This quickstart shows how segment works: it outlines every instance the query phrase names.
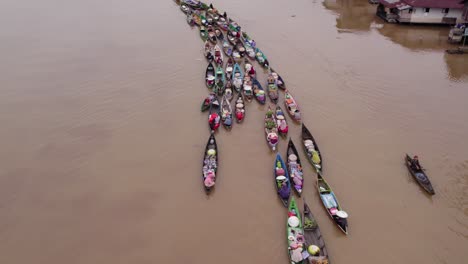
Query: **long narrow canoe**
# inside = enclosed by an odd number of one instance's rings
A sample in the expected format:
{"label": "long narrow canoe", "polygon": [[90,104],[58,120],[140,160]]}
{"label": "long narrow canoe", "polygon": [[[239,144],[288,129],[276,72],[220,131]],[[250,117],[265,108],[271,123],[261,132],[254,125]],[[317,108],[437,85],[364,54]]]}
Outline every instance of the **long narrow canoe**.
{"label": "long narrow canoe", "polygon": [[330,263],[328,259],[328,252],[318,224],[305,200],[304,202],[304,209],[303,211],[304,215],[303,219],[304,233],[306,248],[310,248],[309,253],[311,253],[308,259],[310,263],[314,263],[311,261],[323,261],[327,260],[329,264]]}
{"label": "long narrow canoe", "polygon": [[266,140],[268,144],[272,151],[275,151],[279,140],[278,135],[278,131],[277,124],[275,118],[274,113],[270,106],[269,105],[267,112],[265,116],[265,132]]}
{"label": "long narrow canoe", "polygon": [[286,107],[286,109],[290,115],[292,119],[298,122],[301,122],[301,114],[300,109],[296,101],[292,96],[290,92],[286,89],[285,92],[285,98],[284,102]]}
{"label": "long narrow canoe", "polygon": [[209,194],[211,190],[214,186],[216,181],[216,174],[218,166],[218,149],[215,137],[213,132],[212,132],[205,148],[203,163],[202,173],[202,177],[204,188],[207,194]]}
{"label": "long narrow canoe", "polygon": [[235,62],[232,74],[232,83],[237,92],[240,93],[243,86],[243,81],[244,75],[239,64]]}
{"label": "long narrow canoe", "polygon": [[318,174],[317,179],[317,185],[319,194],[323,204],[329,215],[335,223],[339,228],[341,230],[346,234],[348,234],[348,225],[347,221],[348,215],[347,213],[343,211],[334,193],[329,185],[322,176],[321,174]]}
{"label": "long narrow canoe", "polygon": [[207,67],[205,77],[206,86],[210,89],[214,89],[213,88],[215,84],[215,70],[213,64],[210,62]]}
{"label": "long narrow canoe", "polygon": [[227,98],[225,94],[222,99],[221,108],[221,118],[223,126],[228,130],[232,130],[233,118],[232,108],[230,102]]}
{"label": "long narrow canoe", "polygon": [[293,139],[290,139],[288,145],[287,151],[286,154],[288,171],[290,178],[291,183],[299,196],[301,196],[304,184],[303,172],[299,154],[292,140]]}
{"label": "long narrow canoe", "polygon": [[235,103],[235,116],[238,123],[241,123],[245,118],[246,113],[245,110],[245,104],[242,95],[242,93],[238,93],[238,97]]}
{"label": "long narrow canoe", "polygon": [[266,103],[266,99],[265,92],[259,81],[256,78],[252,78],[253,90],[254,96],[255,94],[255,99],[262,105]]}
{"label": "long narrow canoe", "polygon": [[435,195],[435,192],[431,183],[429,179],[425,173],[424,170],[414,170],[411,165],[411,157],[407,154],[406,153],[405,162],[407,167],[410,173],[424,190],[431,195]]}
{"label": "long narrow canoe", "polygon": [[271,68],[270,69],[271,73],[273,77],[274,77],[277,82],[277,85],[280,89],[285,90],[286,86],[285,88],[285,83],[281,76],[275,71]]}
{"label": "long narrow canoe", "polygon": [[303,263],[303,251],[305,251],[305,241],[304,232],[301,219],[301,215],[298,207],[294,198],[292,197],[289,204],[288,211],[288,216],[286,224],[286,230],[288,249],[288,253],[290,260],[290,264],[296,264]]}
{"label": "long narrow canoe", "polygon": [[309,161],[314,167],[316,170],[320,175],[323,169],[322,163],[323,164],[322,156],[316,141],[310,132],[304,124],[302,124],[302,133],[301,133],[304,150],[307,157]]}
{"label": "long narrow canoe", "polygon": [[275,182],[275,186],[280,199],[285,207],[289,206],[288,205],[289,198],[291,193],[291,189],[289,177],[287,169],[281,156],[279,153],[277,153],[274,166],[274,174],[273,172]]}

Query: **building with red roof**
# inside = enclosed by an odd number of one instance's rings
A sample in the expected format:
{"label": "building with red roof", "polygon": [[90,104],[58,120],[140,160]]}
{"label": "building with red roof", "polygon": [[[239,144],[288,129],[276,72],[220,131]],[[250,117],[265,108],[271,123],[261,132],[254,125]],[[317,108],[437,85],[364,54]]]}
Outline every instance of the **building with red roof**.
{"label": "building with red roof", "polygon": [[379,4],[377,8],[377,15],[388,22],[397,23],[417,23],[440,24],[449,24],[466,23],[468,18],[468,8],[466,4],[466,0],[379,0]]}

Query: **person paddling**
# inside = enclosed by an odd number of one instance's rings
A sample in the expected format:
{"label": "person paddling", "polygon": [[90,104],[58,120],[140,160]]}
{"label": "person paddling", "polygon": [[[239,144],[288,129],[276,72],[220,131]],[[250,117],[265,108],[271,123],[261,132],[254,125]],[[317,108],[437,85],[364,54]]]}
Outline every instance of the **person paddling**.
{"label": "person paddling", "polygon": [[411,168],[416,171],[421,171],[422,169],[421,164],[420,166],[419,160],[417,155],[415,155],[411,160]]}

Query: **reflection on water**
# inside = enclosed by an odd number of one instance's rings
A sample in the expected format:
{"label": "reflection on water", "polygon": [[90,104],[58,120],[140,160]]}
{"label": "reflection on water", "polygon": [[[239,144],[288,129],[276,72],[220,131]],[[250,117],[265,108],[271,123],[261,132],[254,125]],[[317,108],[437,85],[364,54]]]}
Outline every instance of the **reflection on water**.
{"label": "reflection on water", "polygon": [[337,16],[336,21],[336,26],[339,32],[349,32],[358,33],[370,31],[373,28],[377,28],[374,30],[394,43],[398,44],[413,51],[419,51],[443,53],[444,59],[446,66],[448,78],[455,81],[468,77],[468,55],[449,55],[444,53],[446,49],[456,48],[447,42],[449,27],[443,26],[411,25],[403,25],[386,23],[375,15],[376,5],[369,4],[367,0],[352,0],[348,1],[342,0],[325,0],[323,3],[324,7],[335,12]]}
{"label": "reflection on water", "polygon": [[370,5],[367,1],[363,0],[325,0],[323,3],[324,7],[337,13],[336,26],[340,32],[355,31],[360,31],[362,32],[370,30],[372,22],[374,22],[376,18],[374,15],[376,6]]}

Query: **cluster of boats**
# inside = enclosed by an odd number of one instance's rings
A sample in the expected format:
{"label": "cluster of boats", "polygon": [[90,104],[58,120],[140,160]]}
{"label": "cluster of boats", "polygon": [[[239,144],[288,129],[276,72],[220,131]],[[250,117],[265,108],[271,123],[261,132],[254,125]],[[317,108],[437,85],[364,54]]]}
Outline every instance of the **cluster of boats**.
{"label": "cluster of boats", "polygon": [[[266,56],[258,47],[256,42],[233,20],[210,5],[194,0],[178,0],[181,9],[187,16],[187,21],[190,26],[199,26],[200,36],[204,42],[204,55],[208,63],[205,74],[205,82],[210,92],[201,105],[201,112],[208,111],[208,123],[211,133],[205,148],[203,161],[202,178],[205,191],[209,194],[215,185],[218,165],[218,148],[215,137],[215,133],[221,125],[230,132],[235,122],[242,123],[246,116],[246,104],[254,100],[263,105],[270,101],[264,121],[265,138],[270,149],[276,152],[280,137],[286,139],[288,134],[288,123],[285,112],[289,114],[290,118],[296,123],[302,123],[301,112],[298,103],[287,89],[283,78],[272,68]],[[292,263],[328,263],[328,254],[317,223],[304,201],[304,214],[302,218],[293,196],[294,191],[299,197],[303,193],[304,185],[303,169],[298,151],[291,137],[288,143],[285,163],[279,152],[276,156],[273,176],[278,196],[288,211],[287,234],[289,255]],[[347,233],[347,215],[341,208],[333,192],[322,176],[322,158],[316,142],[306,126],[302,124],[302,143],[306,156],[318,173],[317,186],[323,203],[332,219],[343,232]],[[259,81],[254,63],[255,62],[268,73],[264,85]],[[284,91],[284,109],[279,105],[280,91]]]}
{"label": "cluster of boats", "polygon": [[[213,7],[197,0],[176,0],[181,9],[187,16],[187,21],[190,26],[199,26],[200,36],[204,42],[204,55],[208,62],[205,74],[205,82],[211,93],[202,101],[201,112],[209,111],[208,122],[211,133],[206,146],[203,161],[202,178],[205,191],[209,194],[216,182],[218,163],[218,148],[214,134],[222,124],[227,131],[231,130],[235,119],[237,123],[242,123],[246,116],[245,105],[254,99],[263,105],[267,103],[267,96],[270,100],[264,120],[265,137],[270,149],[276,151],[280,138],[287,139],[288,123],[283,108],[279,105],[280,91],[284,91],[284,108],[295,123],[301,123],[301,111],[295,99],[288,90],[282,77],[272,69],[266,56],[257,46],[256,42],[233,20]],[[284,206],[288,208],[288,213],[286,229],[289,256],[292,264],[311,263],[322,264],[329,263],[328,253],[317,223],[305,201],[302,216],[294,198],[294,191],[300,198],[304,188],[303,168],[300,156],[293,141],[290,137],[284,161],[280,153],[276,153],[273,175],[277,193]],[[348,233],[348,215],[342,208],[334,192],[323,176],[323,159],[316,141],[307,127],[302,123],[301,141],[306,158],[317,171],[316,186],[323,205],[332,220],[341,231]],[[407,154],[405,161],[411,173],[422,187],[430,194],[435,193],[429,180],[422,169],[416,171],[412,166],[412,159]],[[268,74],[264,89],[257,77],[254,62],[255,60]]]}

